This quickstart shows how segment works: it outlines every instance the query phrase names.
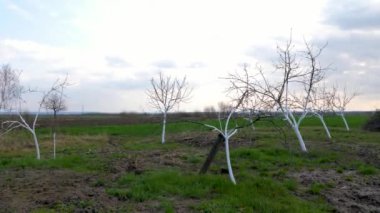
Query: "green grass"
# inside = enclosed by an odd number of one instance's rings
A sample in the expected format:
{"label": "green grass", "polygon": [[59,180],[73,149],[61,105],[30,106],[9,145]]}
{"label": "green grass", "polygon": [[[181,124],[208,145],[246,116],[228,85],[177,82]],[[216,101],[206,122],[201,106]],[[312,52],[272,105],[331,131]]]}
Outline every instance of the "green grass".
{"label": "green grass", "polygon": [[373,175],[378,173],[378,169],[373,166],[364,164],[362,166],[361,164],[358,168],[358,172],[363,175]]}
{"label": "green grass", "polygon": [[[357,114],[347,114],[349,115],[345,115],[345,117],[348,123],[351,128],[362,128],[366,122],[369,118],[369,115],[363,114],[365,115],[360,114],[356,115]],[[329,128],[345,128],[343,121],[340,116],[332,115],[325,115],[324,118],[326,123]],[[315,117],[308,117],[303,121],[302,126],[321,126],[321,123],[319,119]]]}
{"label": "green grass", "polygon": [[[133,174],[127,174],[119,179],[118,183],[118,187],[127,187],[124,189],[117,188],[109,189],[108,193],[122,199],[130,199],[141,202],[150,199],[178,195],[178,196],[194,198],[201,198],[207,194],[213,186],[208,184],[212,178],[208,176],[202,176],[187,174],[183,174],[177,171],[157,171],[137,176]],[[220,179],[214,185],[219,183],[221,181],[225,181],[224,179]]]}
{"label": "green grass", "polygon": [[[227,212],[246,211],[269,212],[322,212],[330,208],[326,205],[318,203],[317,204],[300,199],[291,194],[283,185],[269,178],[257,177],[252,177],[249,179],[241,181],[238,185],[233,185],[227,178],[214,175],[200,175],[169,170],[167,171],[157,171],[151,172],[138,176],[131,174],[127,174],[119,179],[116,185],[106,191],[108,194],[122,200],[132,200],[138,202],[142,202],[148,200],[167,200],[173,197],[179,197],[199,200],[203,200],[196,210],[206,212]],[[293,205],[288,205],[290,201]]]}
{"label": "green grass", "polygon": [[292,179],[286,179],[288,180],[284,180],[283,184],[285,188],[286,188],[291,191],[296,191],[298,187],[298,184],[296,180]]}
{"label": "green grass", "polygon": [[[81,126],[63,127],[59,129],[62,134],[73,135],[95,135],[104,134],[116,136],[142,137],[152,136],[161,134],[162,128],[161,124],[155,123],[150,124],[140,124],[116,125],[94,126]],[[194,131],[202,129],[206,129],[203,126],[196,124],[185,122],[178,122],[174,123],[168,123],[167,128],[167,133],[183,132],[188,131]],[[44,129],[40,132],[45,133],[49,131],[49,129]]]}
{"label": "green grass", "polygon": [[321,183],[318,183],[314,182],[310,187],[309,192],[312,194],[318,194],[318,195],[320,194],[322,190],[326,189],[326,185]]}
{"label": "green grass", "polygon": [[[370,178],[380,174],[378,164],[371,162],[370,158],[363,156],[359,152],[379,150],[380,144],[380,134],[363,131],[361,127],[369,117],[364,115],[348,115],[347,119],[352,130],[347,133],[340,118],[336,116],[326,116],[326,120],[334,140],[328,141],[318,119],[314,118],[307,118],[300,128],[309,151],[307,154],[300,152],[298,143],[291,129],[285,128],[287,143],[270,122],[262,121],[256,123],[257,131],[251,133],[252,142],[241,146],[236,141],[247,140],[239,134],[231,138],[231,160],[238,185],[230,184],[228,175],[219,173],[221,169],[226,168],[224,148],[221,148],[207,175],[196,174],[204,161],[210,146],[193,146],[175,138],[182,133],[193,136],[210,130],[201,125],[185,122],[169,123],[167,129],[168,141],[164,145],[160,143],[161,125],[157,123],[130,125],[83,126],[61,127],[59,133],[63,137],[58,140],[57,159],[52,159],[51,149],[50,128],[43,128],[38,130],[41,146],[42,160],[36,160],[32,141],[28,132],[20,131],[2,138],[0,149],[0,171],[16,169],[37,169],[41,170],[60,169],[71,170],[79,173],[90,172],[97,177],[90,183],[90,187],[104,188],[106,194],[126,203],[121,209],[135,210],[134,206],[138,204],[144,205],[154,201],[158,203],[155,211],[175,212],[178,202],[187,200],[190,209],[203,212],[327,212],[333,210],[321,196],[326,190],[334,189],[334,184],[314,182],[306,188],[289,175],[297,172],[319,170],[332,170],[346,177],[346,181],[354,181],[359,177]],[[73,204],[61,203],[51,207],[58,211],[66,211],[94,205],[86,200]],[[111,168],[115,162],[123,164],[116,175],[110,178]],[[140,174],[127,170],[129,160],[135,162]],[[35,209],[35,212],[51,212],[48,208]],[[217,120],[208,120],[203,123],[217,125]],[[286,124],[282,119],[276,119],[275,124],[280,125]],[[313,198],[308,199],[298,196],[305,193]]]}

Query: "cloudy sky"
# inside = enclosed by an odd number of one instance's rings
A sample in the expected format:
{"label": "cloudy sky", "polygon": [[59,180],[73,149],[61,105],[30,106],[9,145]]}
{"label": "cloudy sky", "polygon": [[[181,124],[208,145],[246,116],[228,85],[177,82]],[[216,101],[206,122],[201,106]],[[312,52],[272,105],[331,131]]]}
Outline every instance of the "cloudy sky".
{"label": "cloudy sky", "polygon": [[[254,64],[270,64],[276,56],[276,45],[288,39],[291,28],[295,42],[302,42],[304,38],[318,44],[328,43],[322,63],[331,65],[331,69],[327,74],[328,81],[346,85],[351,90],[360,91],[360,96],[355,99],[348,108],[352,110],[372,110],[380,107],[380,0],[316,0],[312,1],[298,0],[186,0],[0,0],[0,64],[9,64],[14,68],[22,71],[21,78],[23,85],[42,90],[46,89],[58,78],[68,75],[72,85],[66,90],[69,111],[87,111],[110,112],[133,111],[153,111],[148,104],[145,92],[150,85],[149,80],[161,71],[165,74],[180,77],[186,75],[194,90],[191,102],[181,106],[181,110],[201,110],[205,107],[229,100],[224,93],[228,83],[222,78],[239,69],[242,63]],[[37,101],[31,99],[26,109],[33,110]]]}

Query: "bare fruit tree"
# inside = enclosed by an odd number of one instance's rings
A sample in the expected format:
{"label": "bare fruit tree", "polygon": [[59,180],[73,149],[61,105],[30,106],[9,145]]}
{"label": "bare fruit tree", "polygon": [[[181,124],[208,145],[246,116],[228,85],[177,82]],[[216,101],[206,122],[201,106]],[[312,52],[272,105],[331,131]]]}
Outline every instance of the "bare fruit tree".
{"label": "bare fruit tree", "polygon": [[332,137],[324,119],[324,115],[328,112],[332,112],[333,110],[332,104],[331,106],[333,96],[331,94],[327,89],[325,85],[322,86],[317,88],[316,88],[312,95],[312,103],[313,101],[312,107],[313,107],[311,113],[318,118],[321,122],[325,130],[327,136],[330,141]]}
{"label": "bare fruit tree", "polygon": [[23,101],[21,95],[18,98],[18,107],[16,111],[16,112],[18,119],[16,120],[9,120],[2,122],[2,126],[5,131],[2,133],[4,134],[18,128],[23,128],[27,130],[32,134],[36,150],[36,157],[39,161],[40,157],[40,151],[39,144],[36,132],[37,121],[39,116],[39,114],[46,100],[49,96],[49,95],[58,90],[62,87],[63,84],[66,84],[66,82],[56,81],[53,85],[47,92],[43,92],[42,94],[43,94],[39,103],[37,112],[35,114],[32,122],[30,123],[26,120],[23,114],[22,115],[21,102]]}
{"label": "bare fruit tree", "polygon": [[158,79],[151,78],[151,83],[152,89],[147,90],[147,94],[150,100],[150,104],[156,109],[160,111],[163,115],[163,119],[162,124],[163,122],[162,133],[162,141],[163,145],[165,142],[165,133],[166,129],[167,115],[173,108],[177,106],[181,103],[187,102],[190,98],[192,90],[189,85],[185,76],[182,80],[175,78],[174,79],[169,76],[164,76],[160,71]]}
{"label": "bare fruit tree", "polygon": [[0,110],[11,110],[11,109],[14,105],[15,101],[17,101],[21,94],[22,90],[22,88],[19,81],[20,72],[14,69],[12,69],[10,65],[3,65],[0,70]]}
{"label": "bare fruit tree", "polygon": [[[295,50],[292,40],[292,36],[283,46],[277,46],[278,61],[275,65],[276,78],[271,78],[268,74],[268,72],[264,72],[262,67],[256,66],[257,73],[250,73],[247,69],[243,69],[243,73],[230,74],[228,78],[232,84],[231,89],[239,90],[248,89],[250,98],[259,98],[263,105],[266,105],[266,109],[279,110],[295,133],[299,142],[302,151],[307,152],[307,149],[300,131],[299,127],[303,119],[311,112],[312,106],[312,101],[311,96],[318,82],[322,81],[324,68],[321,68],[317,59],[321,53],[324,47],[316,49],[305,41],[305,51],[303,51],[304,60],[302,62],[298,57],[299,52]],[[299,117],[295,112],[299,112],[301,110]],[[305,88],[300,90],[300,86]]]}
{"label": "bare fruit tree", "polygon": [[297,121],[297,125],[300,126],[303,121],[308,115],[312,116],[316,116],[321,122],[329,139],[331,139],[331,135],[326,124],[324,120],[323,114],[330,109],[329,101],[331,96],[326,92],[325,86],[320,86],[321,83],[325,76],[325,72],[329,67],[322,67],[318,59],[324,49],[327,45],[327,43],[321,48],[315,46],[305,41],[306,50],[304,52],[306,65],[305,66],[307,70],[302,81],[304,86],[304,90],[300,98],[296,96],[293,96],[293,102],[298,108],[302,112]]}
{"label": "bare fruit tree", "polygon": [[67,81],[67,77],[62,81],[61,81],[53,91],[49,94],[48,94],[43,103],[43,107],[47,110],[49,110],[53,111],[52,135],[53,139],[53,157],[55,160],[56,156],[56,139],[57,119],[57,113],[61,111],[66,110],[67,108],[65,100],[64,89],[69,85]]}
{"label": "bare fruit tree", "polygon": [[343,88],[341,92],[337,86],[334,86],[331,93],[332,99],[331,99],[334,110],[342,119],[345,125],[346,130],[348,131],[350,130],[349,126],[345,117],[345,111],[347,106],[352,100],[354,98],[359,94],[355,92],[351,93],[348,92],[346,87]]}

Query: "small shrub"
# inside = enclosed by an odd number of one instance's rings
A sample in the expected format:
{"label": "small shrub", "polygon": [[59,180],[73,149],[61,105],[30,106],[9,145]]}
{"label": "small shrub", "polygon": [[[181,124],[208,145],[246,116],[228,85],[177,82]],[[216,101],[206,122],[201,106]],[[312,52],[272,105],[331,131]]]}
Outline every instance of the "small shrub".
{"label": "small shrub", "polygon": [[366,130],[380,132],[380,110],[377,109],[375,112],[370,118],[364,126],[365,131]]}
{"label": "small shrub", "polygon": [[347,175],[345,178],[345,180],[350,182],[353,181],[353,176],[351,175]]}
{"label": "small shrub", "polygon": [[377,173],[377,169],[372,166],[368,165],[361,165],[360,167],[359,165],[358,171],[360,174],[365,175],[373,175]]}
{"label": "small shrub", "polygon": [[284,185],[287,189],[292,191],[296,191],[297,187],[298,187],[298,183],[293,179],[288,179],[290,180],[286,180],[284,183]]}
{"label": "small shrub", "polygon": [[337,173],[342,174],[344,172],[344,168],[340,167],[339,166],[336,170]]}
{"label": "small shrub", "polygon": [[93,186],[96,187],[101,187],[105,185],[105,181],[103,179],[99,179],[93,183]]}
{"label": "small shrub", "polygon": [[124,189],[119,189],[113,188],[111,189],[107,189],[106,192],[109,196],[110,195],[116,197],[120,200],[124,201],[129,199],[130,198],[130,194],[128,190]]}
{"label": "small shrub", "polygon": [[160,203],[160,207],[167,213],[174,213],[175,211],[173,207],[173,204],[169,201],[163,201]]}
{"label": "small shrub", "polygon": [[309,191],[310,193],[315,195],[319,195],[322,190],[326,188],[326,185],[322,184],[323,183],[314,182],[310,187]]}
{"label": "small shrub", "polygon": [[195,156],[191,155],[192,156],[188,156],[186,159],[189,163],[196,164],[202,162],[202,160],[199,156]]}

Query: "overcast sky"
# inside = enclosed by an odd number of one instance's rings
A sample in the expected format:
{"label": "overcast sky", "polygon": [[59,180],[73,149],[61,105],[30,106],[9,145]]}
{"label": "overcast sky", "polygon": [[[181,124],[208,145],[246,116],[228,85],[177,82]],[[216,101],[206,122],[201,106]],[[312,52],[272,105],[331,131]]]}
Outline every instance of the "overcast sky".
{"label": "overcast sky", "polygon": [[[85,111],[111,112],[132,111],[152,111],[146,98],[145,92],[150,86],[149,80],[161,71],[165,74],[181,77],[186,75],[194,89],[192,101],[181,106],[180,110],[203,110],[205,106],[216,105],[220,101],[229,101],[224,92],[229,83],[221,78],[239,69],[241,64],[270,64],[276,56],[276,45],[288,39],[291,28],[295,42],[302,42],[304,38],[318,44],[328,43],[321,63],[332,64],[327,76],[329,82],[336,82],[361,93],[348,108],[352,110],[373,110],[380,107],[380,0],[286,0],[227,0],[87,0],[0,0],[0,64],[9,64],[14,68],[22,71],[21,78],[23,85],[42,90],[47,89],[58,78],[68,74],[72,86],[66,89],[69,111],[81,111],[83,106]],[[31,101],[26,108],[32,111],[37,100]]]}

